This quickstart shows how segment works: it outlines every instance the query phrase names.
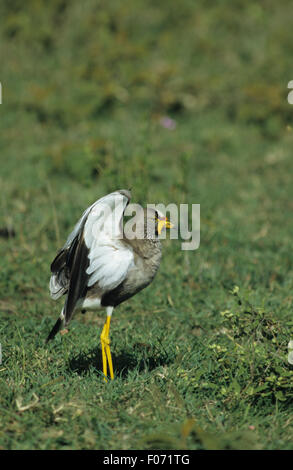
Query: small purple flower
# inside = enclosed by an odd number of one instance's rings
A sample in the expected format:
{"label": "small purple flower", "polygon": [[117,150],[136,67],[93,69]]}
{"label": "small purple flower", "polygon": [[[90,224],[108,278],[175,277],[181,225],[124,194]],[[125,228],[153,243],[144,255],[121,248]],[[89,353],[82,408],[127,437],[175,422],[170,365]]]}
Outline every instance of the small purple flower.
{"label": "small purple flower", "polygon": [[159,121],[160,125],[165,128],[170,130],[174,130],[176,127],[176,121],[167,116],[163,116],[165,117],[161,117]]}

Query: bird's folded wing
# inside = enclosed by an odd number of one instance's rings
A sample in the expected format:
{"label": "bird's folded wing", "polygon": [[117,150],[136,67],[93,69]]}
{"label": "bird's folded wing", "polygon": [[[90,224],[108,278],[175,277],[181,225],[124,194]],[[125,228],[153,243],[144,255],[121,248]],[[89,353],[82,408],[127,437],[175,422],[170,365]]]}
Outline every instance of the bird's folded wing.
{"label": "bird's folded wing", "polygon": [[50,283],[51,297],[56,298],[68,291],[67,300],[64,309],[66,323],[70,320],[77,301],[85,295],[87,288],[97,284],[103,292],[107,292],[115,288],[126,278],[127,272],[133,261],[133,251],[122,241],[123,233],[122,220],[124,211],[130,199],[130,194],[126,191],[117,191],[106,196],[97,201],[85,211],[83,215],[68,238],[63,248],[51,265],[52,275]]}
{"label": "bird's folded wing", "polygon": [[89,251],[88,257],[90,262],[86,272],[89,276],[88,285],[89,287],[97,283],[101,289],[107,291],[115,288],[123,281],[130,266],[133,261],[133,253],[129,246],[123,242],[123,233],[122,220],[124,211],[129,200],[126,196],[120,193],[113,193],[101,200],[99,204],[92,209],[88,215],[84,228],[84,237],[85,243]]}

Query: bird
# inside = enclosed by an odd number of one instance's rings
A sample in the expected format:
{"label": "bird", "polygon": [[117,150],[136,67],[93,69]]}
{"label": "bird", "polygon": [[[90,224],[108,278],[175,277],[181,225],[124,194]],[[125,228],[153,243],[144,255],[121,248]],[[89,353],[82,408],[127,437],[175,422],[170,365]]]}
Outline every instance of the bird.
{"label": "bird", "polygon": [[51,298],[57,300],[65,294],[66,298],[60,315],[47,338],[47,342],[53,339],[60,329],[64,334],[68,332],[67,328],[74,314],[79,311],[106,309],[106,320],[100,335],[104,381],[107,381],[109,368],[110,379],[114,379],[114,375],[109,336],[111,319],[113,311],[118,305],[130,298],[149,285],[153,280],[159,268],[162,254],[161,242],[159,236],[163,229],[174,227],[170,221],[160,212],[152,208],[145,208],[138,212],[135,222],[135,231],[126,231],[123,222],[125,211],[131,199],[131,194],[130,190],[121,189],[113,192],[99,199],[86,209],[51,264],[51,274],[49,286]]}

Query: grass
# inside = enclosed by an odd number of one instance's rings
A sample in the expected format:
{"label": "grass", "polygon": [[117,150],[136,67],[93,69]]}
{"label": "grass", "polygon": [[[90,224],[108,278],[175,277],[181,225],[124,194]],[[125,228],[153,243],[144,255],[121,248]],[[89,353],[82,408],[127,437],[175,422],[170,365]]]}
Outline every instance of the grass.
{"label": "grass", "polygon": [[[292,416],[293,370],[287,360],[287,345],[293,334],[292,306],[293,266],[292,108],[287,101],[287,84],[292,78],[291,2],[285,0],[281,6],[269,1],[180,2],[124,1],[103,2],[55,0],[51,2],[32,0],[25,2],[1,1],[0,52],[2,59],[1,150],[0,241],[1,259],[0,282],[0,331],[3,359],[0,369],[0,447],[4,449],[293,449],[293,427]],[[110,330],[116,380],[105,384],[102,377],[99,337],[105,316],[102,311],[74,317],[69,334],[45,346],[45,338],[61,310],[62,302],[53,303],[48,294],[49,264],[83,210],[94,200],[118,188],[132,187],[134,203],[201,203],[201,244],[197,251],[181,252],[180,241],[165,240],[161,269],[151,286],[115,310]],[[164,129],[159,120],[166,115],[177,121],[175,130]]]}

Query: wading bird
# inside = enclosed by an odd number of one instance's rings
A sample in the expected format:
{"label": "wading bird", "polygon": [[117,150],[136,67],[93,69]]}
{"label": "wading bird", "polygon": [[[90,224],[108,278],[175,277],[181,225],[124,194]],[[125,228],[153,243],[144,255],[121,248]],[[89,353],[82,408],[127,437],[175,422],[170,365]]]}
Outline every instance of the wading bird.
{"label": "wading bird", "polygon": [[85,211],[69,236],[64,246],[58,253],[51,265],[50,294],[53,299],[58,299],[63,295],[67,296],[59,318],[48,336],[47,341],[52,340],[61,328],[66,328],[76,311],[106,308],[107,318],[100,337],[102,350],[103,373],[106,381],[108,365],[111,379],[114,378],[109,336],[111,316],[114,308],[150,284],[155,276],[159,267],[161,258],[161,244],[158,237],[163,229],[173,227],[169,220],[153,209],[142,209],[136,217],[135,232],[131,231],[131,236],[127,236],[122,223],[125,210],[131,198],[130,192],[126,190],[118,190],[98,200]]}

